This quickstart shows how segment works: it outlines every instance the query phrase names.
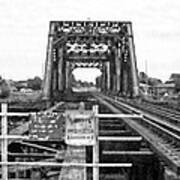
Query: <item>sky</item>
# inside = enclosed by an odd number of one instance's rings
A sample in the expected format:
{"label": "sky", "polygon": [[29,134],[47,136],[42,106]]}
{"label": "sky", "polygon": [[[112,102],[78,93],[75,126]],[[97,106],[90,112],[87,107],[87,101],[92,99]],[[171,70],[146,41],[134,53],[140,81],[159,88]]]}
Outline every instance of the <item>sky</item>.
{"label": "sky", "polygon": [[[132,21],[133,25],[134,37],[138,68],[139,71],[145,71],[145,64],[147,64],[147,72],[149,76],[159,78],[163,80],[167,80],[171,73],[180,73],[180,1],[176,0],[158,0],[154,1],[150,0],[0,0],[0,75],[4,78],[19,80],[31,78],[37,75],[43,77],[46,54],[46,50],[48,34],[49,21],[54,20],[86,20],[90,17],[90,20],[103,20]],[[87,73],[79,73],[79,76],[87,80],[91,79],[89,72]]]}

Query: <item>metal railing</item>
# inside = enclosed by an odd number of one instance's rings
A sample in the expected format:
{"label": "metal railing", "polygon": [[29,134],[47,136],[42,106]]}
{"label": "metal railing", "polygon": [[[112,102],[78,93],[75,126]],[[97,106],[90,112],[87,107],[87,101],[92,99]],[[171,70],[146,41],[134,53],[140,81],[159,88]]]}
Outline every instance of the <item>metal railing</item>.
{"label": "metal railing", "polygon": [[127,168],[132,167],[132,163],[99,163],[99,141],[109,141],[115,139],[113,140],[118,141],[129,140],[127,141],[136,140],[141,140],[141,137],[131,137],[134,138],[128,137],[112,137],[110,138],[105,136],[103,137],[99,136],[99,118],[139,118],[142,116],[138,115],[116,114],[99,114],[98,111],[98,106],[93,106],[93,111],[95,115],[95,133],[96,141],[94,146],[93,147],[93,162],[91,163],[67,163],[61,162],[63,163],[51,162],[39,162],[41,161],[35,162],[9,162],[8,159],[8,140],[24,139],[27,140],[30,138],[28,136],[18,135],[9,135],[8,132],[8,117],[16,116],[21,117],[27,117],[32,114],[36,114],[32,112],[30,113],[24,113],[18,112],[14,113],[12,112],[8,112],[8,104],[6,103],[2,103],[1,106],[1,110],[0,114],[1,118],[1,133],[0,137],[1,145],[1,163],[0,161],[2,178],[4,180],[8,180],[8,166],[28,166],[39,167],[41,166],[48,167],[92,167],[93,169],[93,180],[99,180],[99,167],[120,167]]}

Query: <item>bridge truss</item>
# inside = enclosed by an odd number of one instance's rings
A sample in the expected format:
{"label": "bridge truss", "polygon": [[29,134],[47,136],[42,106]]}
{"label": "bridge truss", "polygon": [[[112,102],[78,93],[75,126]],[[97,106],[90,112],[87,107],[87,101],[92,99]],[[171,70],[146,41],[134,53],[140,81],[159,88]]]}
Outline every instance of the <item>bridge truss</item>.
{"label": "bridge truss", "polygon": [[45,71],[43,93],[45,99],[49,99],[59,92],[62,94],[71,88],[72,71],[78,67],[95,67],[101,69],[102,75],[99,79],[98,84],[101,89],[105,91],[111,91],[125,95],[138,96],[139,94],[137,71],[136,60],[133,36],[132,26],[131,22],[98,21],[52,21],[50,23],[48,40],[46,64],[45,65]]}

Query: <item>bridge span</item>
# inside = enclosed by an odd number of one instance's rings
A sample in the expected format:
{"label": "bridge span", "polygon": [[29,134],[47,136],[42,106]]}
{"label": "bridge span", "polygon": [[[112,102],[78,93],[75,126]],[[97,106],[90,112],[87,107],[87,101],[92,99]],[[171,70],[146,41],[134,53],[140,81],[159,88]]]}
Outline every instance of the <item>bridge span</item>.
{"label": "bridge span", "polygon": [[134,96],[134,97],[139,95],[138,80],[137,73],[136,60],[132,27],[131,22],[98,21],[55,21],[50,23],[48,41],[46,64],[44,82],[43,91],[45,99],[49,99],[53,96],[62,94],[66,91],[71,88],[72,70],[78,67],[95,67],[101,70],[102,74],[99,86],[104,91],[113,91],[121,94]]}
{"label": "bridge span", "polygon": [[[135,50],[132,26],[132,22],[116,21],[51,21],[49,28],[46,63],[42,93],[42,102],[46,101],[47,107],[38,111],[21,113],[9,111],[7,102],[2,102],[0,116],[2,117],[1,122],[1,179],[6,180],[10,179],[27,180],[102,180],[180,180],[180,112],[163,106],[153,104],[142,99],[139,92],[138,73],[136,62]],[[73,92],[72,87],[72,70],[79,68],[92,67],[98,68],[102,72],[101,76],[97,78],[97,87],[101,92]]]}

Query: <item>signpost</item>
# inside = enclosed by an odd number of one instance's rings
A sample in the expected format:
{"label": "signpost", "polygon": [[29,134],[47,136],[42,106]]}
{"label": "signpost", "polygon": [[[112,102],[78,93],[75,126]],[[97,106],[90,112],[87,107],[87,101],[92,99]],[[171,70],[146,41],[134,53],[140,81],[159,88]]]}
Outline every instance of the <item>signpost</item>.
{"label": "signpost", "polygon": [[74,110],[70,111],[66,111],[65,114],[66,122],[65,141],[68,145],[81,146],[93,146],[95,143],[95,117],[92,111],[77,111]]}

